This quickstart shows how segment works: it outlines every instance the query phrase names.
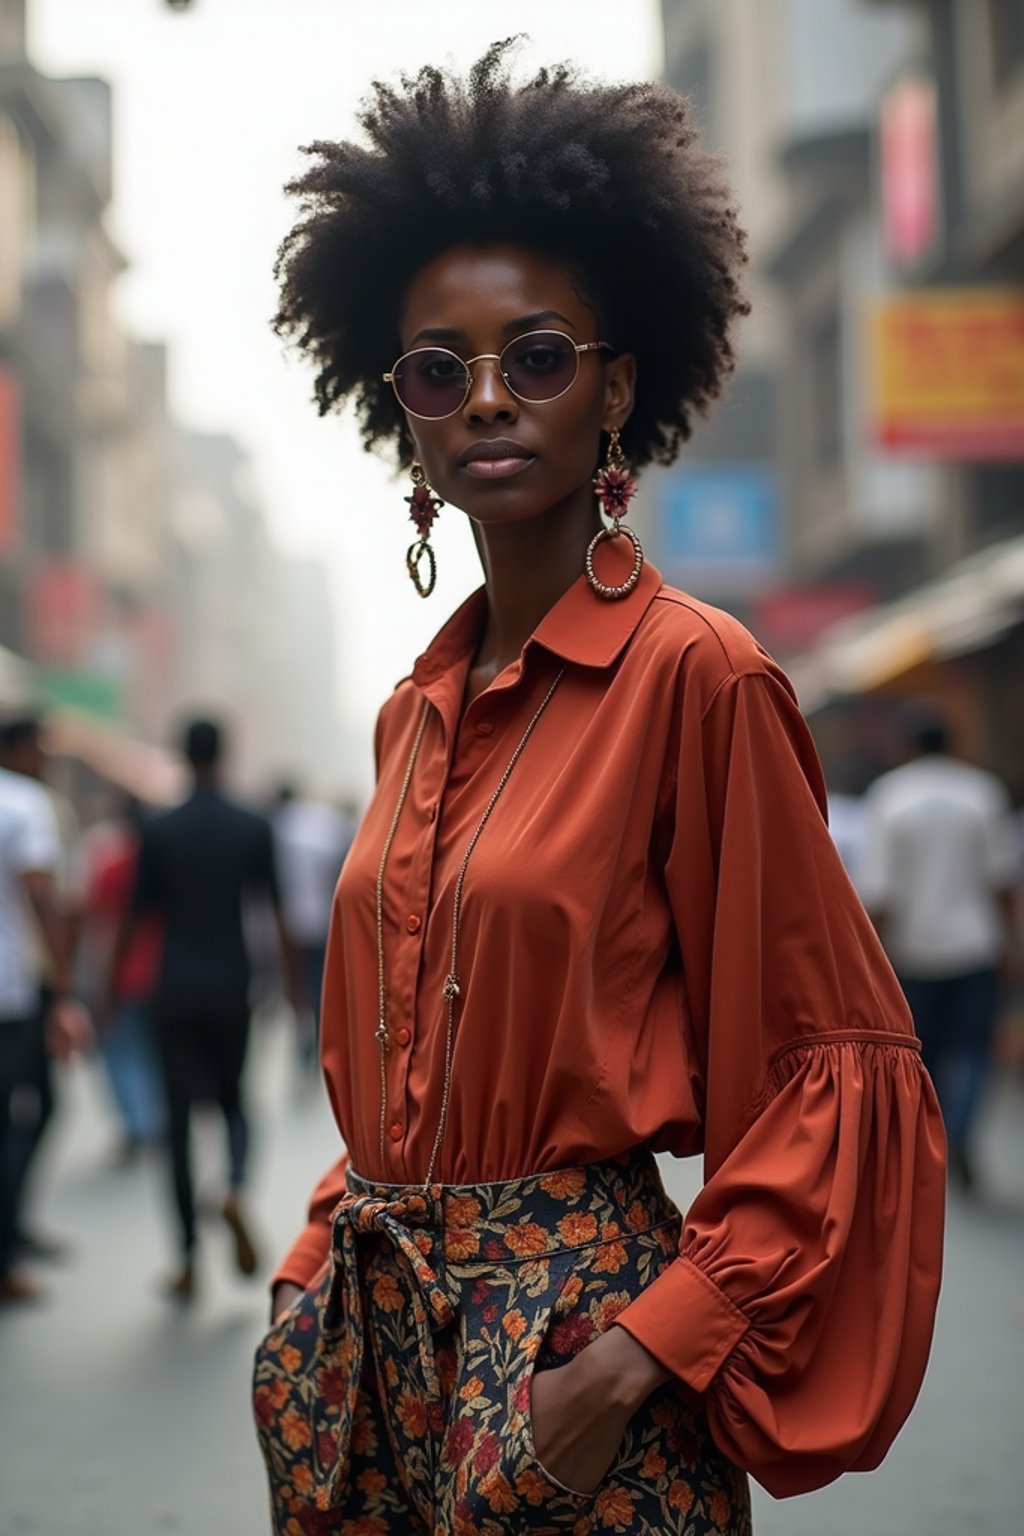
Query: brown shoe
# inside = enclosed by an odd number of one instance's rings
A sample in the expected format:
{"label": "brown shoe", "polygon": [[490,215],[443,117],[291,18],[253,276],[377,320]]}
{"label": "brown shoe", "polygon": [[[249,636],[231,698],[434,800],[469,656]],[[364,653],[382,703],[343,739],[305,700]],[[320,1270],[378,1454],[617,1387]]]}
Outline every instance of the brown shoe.
{"label": "brown shoe", "polygon": [[191,1302],[195,1297],[197,1289],[195,1270],[191,1263],[186,1263],[178,1274],[170,1279],[163,1282],[161,1288],[166,1296],[174,1300],[182,1302]]}
{"label": "brown shoe", "polygon": [[9,1273],[0,1278],[0,1306],[36,1303],[45,1299],[46,1291],[39,1283],[22,1274]]}
{"label": "brown shoe", "polygon": [[258,1255],[254,1244],[235,1198],[228,1198],[221,1211],[234,1239],[236,1267],[242,1275],[251,1276],[256,1273],[258,1266]]}

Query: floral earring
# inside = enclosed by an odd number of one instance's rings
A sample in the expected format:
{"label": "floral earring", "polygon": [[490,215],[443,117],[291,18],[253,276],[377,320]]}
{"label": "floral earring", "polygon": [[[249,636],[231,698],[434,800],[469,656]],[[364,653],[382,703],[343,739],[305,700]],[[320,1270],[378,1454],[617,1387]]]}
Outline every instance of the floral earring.
{"label": "floral earring", "polygon": [[[406,555],[406,564],[409,575],[419,595],[424,598],[430,597],[436,583],[437,569],[435,553],[429,542],[431,527],[444,502],[434,494],[426,479],[425,472],[417,460],[410,465],[410,474],[414,488],[412,494],[404,498],[411,510],[410,516],[417,529],[420,538],[410,546]],[[424,557],[427,562],[427,578],[424,583],[421,567]]]}
{"label": "floral earring", "polygon": [[[594,477],[594,489],[602,511],[612,522],[611,528],[602,527],[588,546],[585,564],[587,580],[597,595],[606,600],[618,600],[628,595],[637,584],[644,562],[644,550],[634,530],[621,521],[636,490],[636,484],[622,450],[619,429],[612,429],[605,464]],[[604,541],[617,539],[621,535],[627,537],[633,545],[634,564],[629,576],[619,585],[609,586],[599,580],[594,569],[594,555],[597,548]]]}

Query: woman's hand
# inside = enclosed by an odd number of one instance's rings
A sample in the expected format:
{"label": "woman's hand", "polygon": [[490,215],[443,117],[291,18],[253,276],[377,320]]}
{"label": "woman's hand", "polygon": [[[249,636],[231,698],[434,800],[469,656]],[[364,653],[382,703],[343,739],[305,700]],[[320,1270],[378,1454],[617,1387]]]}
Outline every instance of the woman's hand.
{"label": "woman's hand", "polygon": [[275,1286],[272,1293],[271,1318],[273,1326],[282,1316],[302,1294],[302,1288],[291,1282],[282,1281]]}
{"label": "woman's hand", "polygon": [[622,1328],[614,1326],[564,1366],[535,1374],[532,1384],[531,1413],[535,1453],[543,1469],[564,1486],[584,1495],[594,1491],[608,1472],[616,1456],[631,1416],[657,1386],[670,1379],[670,1373]]}

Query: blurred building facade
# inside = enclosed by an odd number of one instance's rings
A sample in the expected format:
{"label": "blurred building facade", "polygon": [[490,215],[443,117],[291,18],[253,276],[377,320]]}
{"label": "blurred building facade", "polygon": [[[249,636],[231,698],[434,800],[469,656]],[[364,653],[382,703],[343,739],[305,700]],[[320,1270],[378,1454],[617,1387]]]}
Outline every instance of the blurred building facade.
{"label": "blurred building facade", "polygon": [[268,775],[283,774],[336,791],[340,765],[333,615],[326,571],[320,562],[284,559],[270,542],[249,459],[232,436],[179,429],[175,436],[172,520],[173,536],[171,609],[176,620],[175,667],[165,702],[175,717],[194,707],[226,712],[238,770],[253,791],[266,790]]}
{"label": "blurred building facade", "polygon": [[[666,78],[694,98],[708,147],[724,152],[751,242],[753,319],[741,342],[741,364],[731,398],[657,490],[659,553],[673,578],[739,612],[789,665],[828,759],[841,757],[853,727],[862,745],[882,754],[886,704],[904,693],[926,692],[948,701],[969,752],[997,766],[1024,796],[1024,727],[1020,699],[1024,605],[1024,5],[1015,0],[676,0],[663,0]],[[754,450],[762,459],[765,493],[756,515],[741,486]],[[724,528],[717,565],[700,542],[719,524]],[[705,493],[700,480],[709,459],[725,472]]]}
{"label": "blurred building facade", "polygon": [[109,738],[124,729],[164,743],[186,710],[199,705],[225,713],[236,724],[241,774],[255,786],[280,772],[283,743],[289,770],[306,761],[321,780],[337,772],[337,707],[332,616],[322,576],[273,549],[245,450],[228,436],[188,432],[175,421],[168,403],[167,347],[131,336],[117,317],[114,287],[128,264],[106,227],[112,192],[112,100],[109,85],[98,79],[53,80],[36,71],[26,53],[26,0],[0,0],[0,647],[31,666],[42,701],[105,721]]}

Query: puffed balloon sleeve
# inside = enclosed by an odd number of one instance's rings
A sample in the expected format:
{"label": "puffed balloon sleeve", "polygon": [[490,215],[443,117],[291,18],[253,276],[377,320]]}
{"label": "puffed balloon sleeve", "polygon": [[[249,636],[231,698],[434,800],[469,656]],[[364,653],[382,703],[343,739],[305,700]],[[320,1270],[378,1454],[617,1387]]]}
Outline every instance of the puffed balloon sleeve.
{"label": "puffed balloon sleeve", "polygon": [[705,1186],[685,1218],[678,1257],[617,1320],[703,1403],[719,1448],[778,1497],[812,1490],[848,1470],[877,1466],[913,1404],[925,1370],[939,1285],[944,1204],[944,1135],[901,991],[833,847],[823,816],[824,786],[813,745],[785,676],[751,644],[745,659],[711,689],[687,688],[678,712],[679,751],[665,874],[684,975],[681,1053],[704,1112]]}

